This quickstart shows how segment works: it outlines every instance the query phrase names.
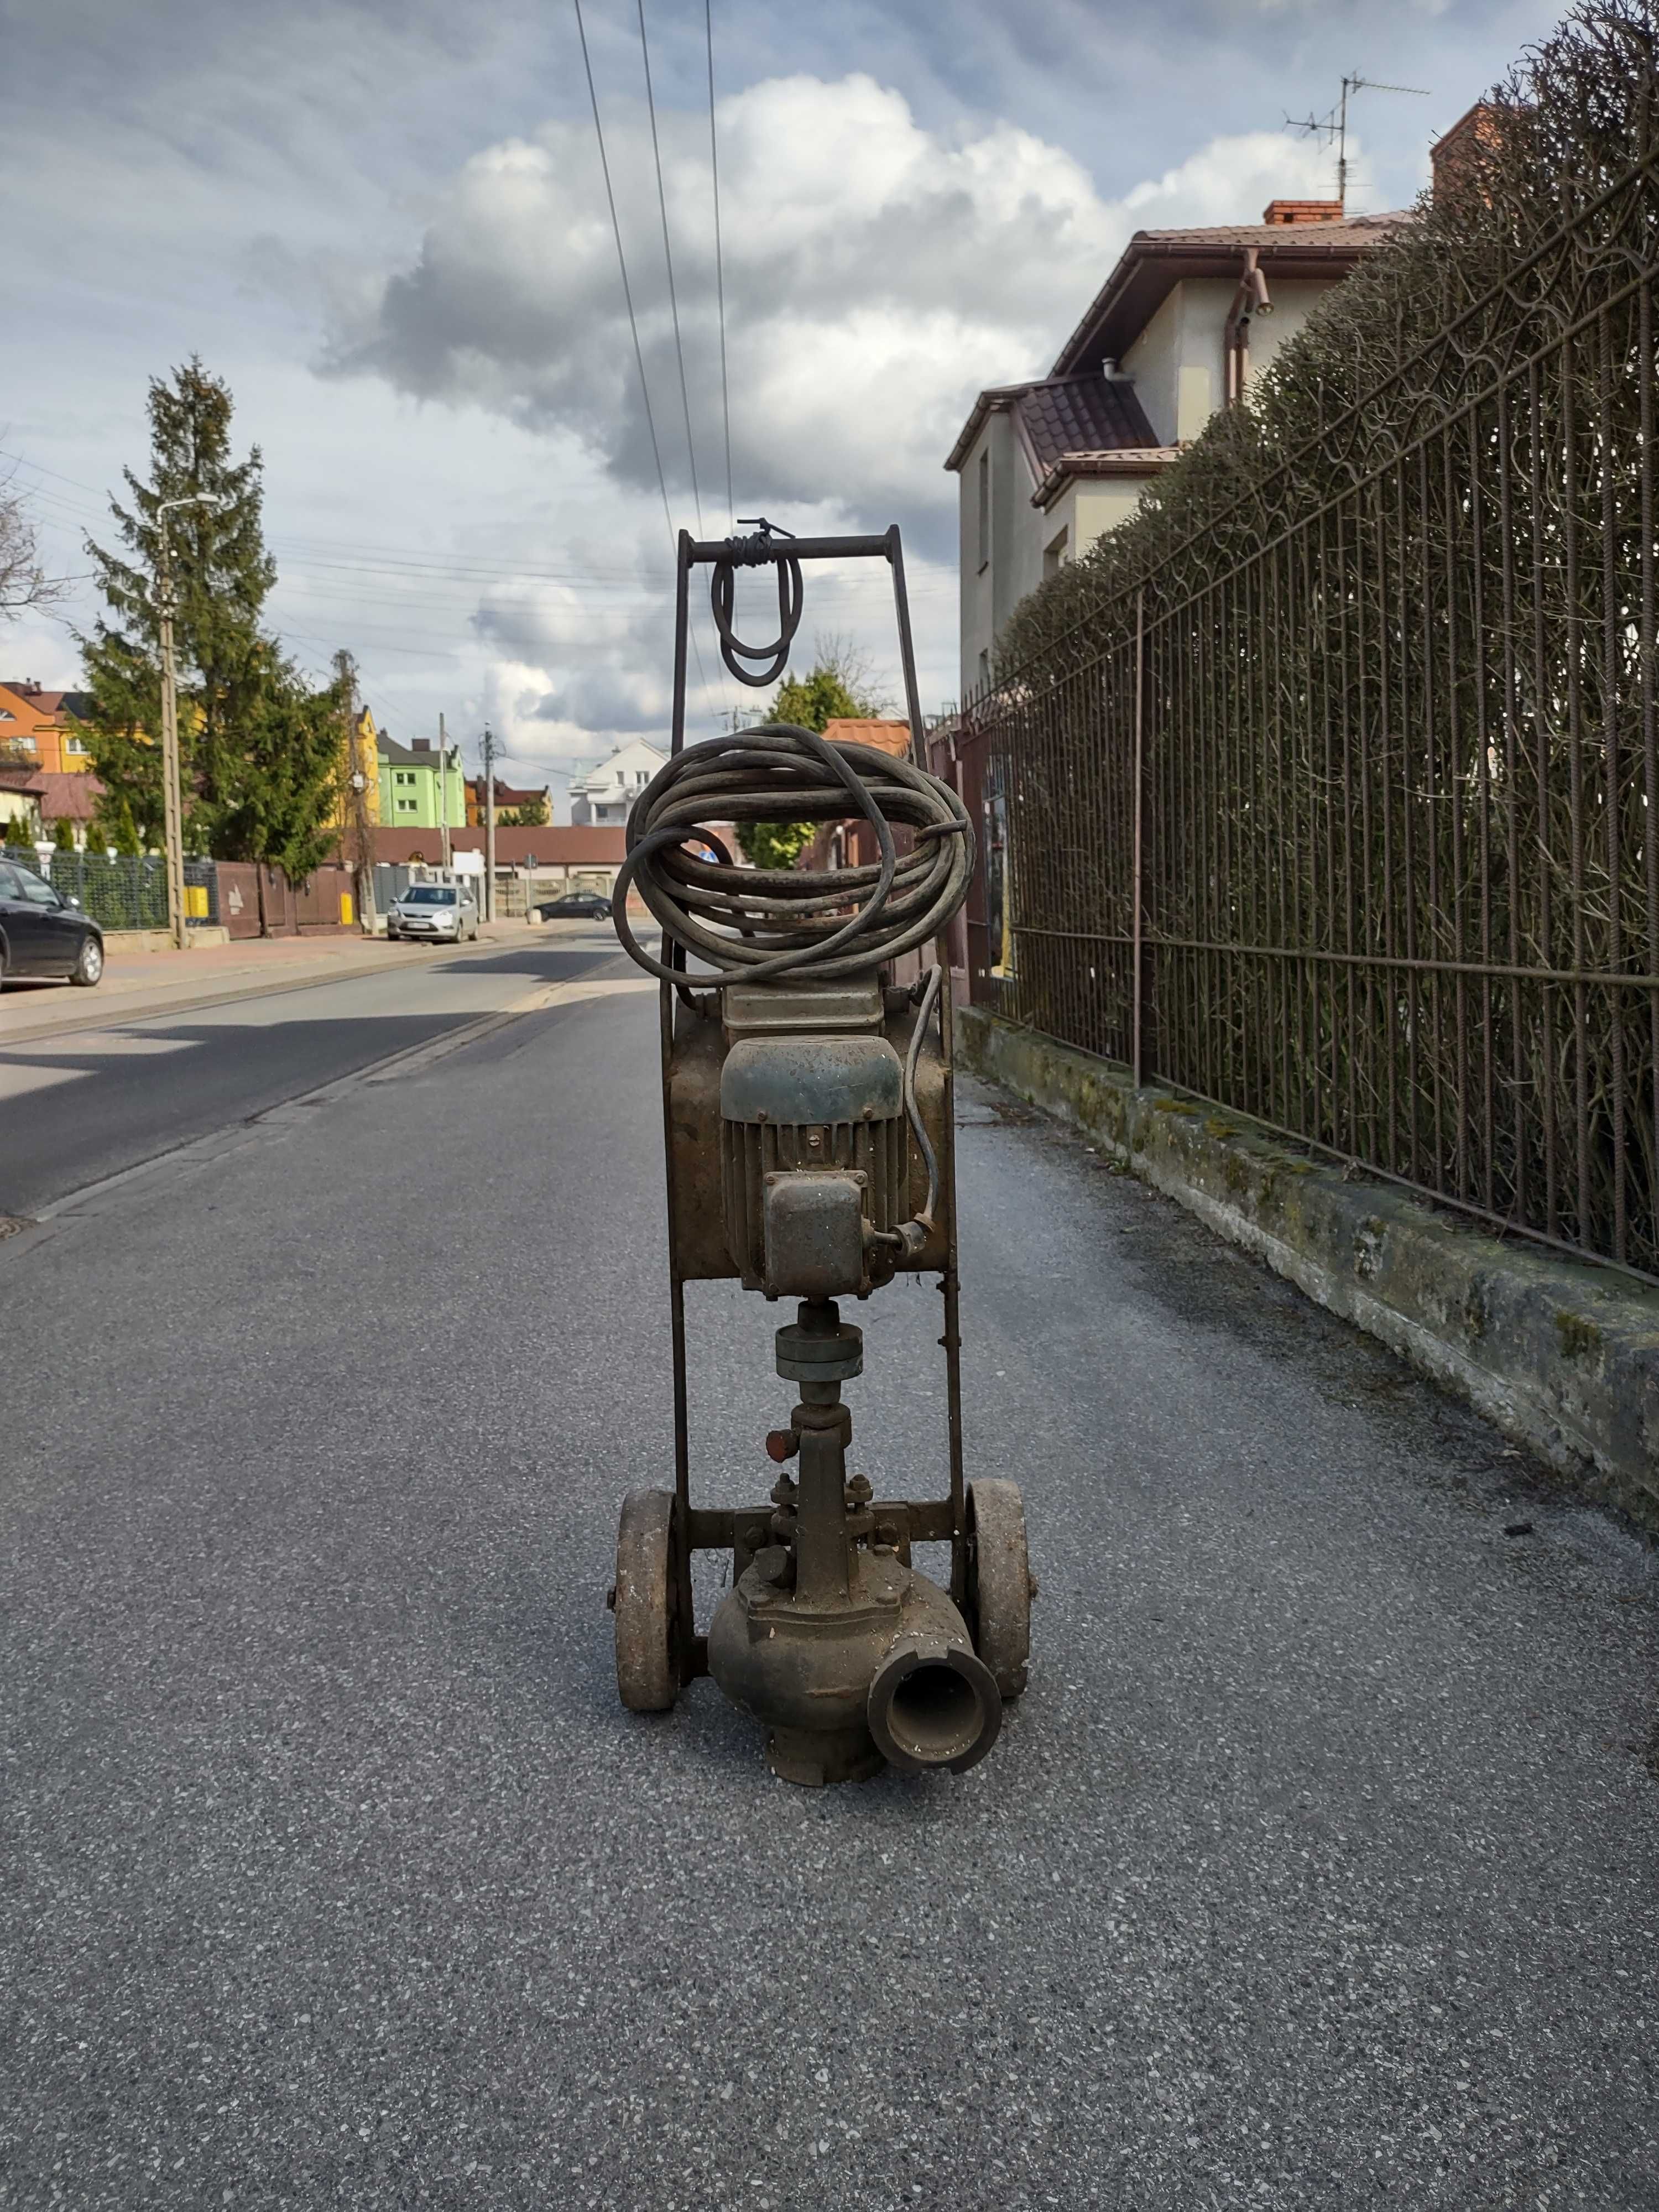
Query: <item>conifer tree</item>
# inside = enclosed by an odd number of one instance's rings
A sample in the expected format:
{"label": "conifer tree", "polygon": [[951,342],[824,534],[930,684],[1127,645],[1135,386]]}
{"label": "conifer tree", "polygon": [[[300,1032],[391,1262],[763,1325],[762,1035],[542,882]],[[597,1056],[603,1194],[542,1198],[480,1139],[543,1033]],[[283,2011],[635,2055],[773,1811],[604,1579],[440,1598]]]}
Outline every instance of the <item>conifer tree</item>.
{"label": "conifer tree", "polygon": [[[804,677],[787,675],[768,707],[765,720],[793,724],[822,732],[830,720],[880,716],[885,702],[872,693],[867,664],[842,638],[820,635],[815,642],[815,664]],[[814,835],[817,824],[757,822],[738,824],[737,834],[741,850],[752,865],[762,869],[791,869]]]}
{"label": "conifer tree", "polygon": [[241,771],[234,793],[218,816],[215,848],[218,856],[274,865],[296,883],[310,875],[339,839],[335,814],[346,684],[340,677],[321,690],[312,690],[293,663],[263,641],[262,678],[246,719],[240,748]]}
{"label": "conifer tree", "polygon": [[262,538],[263,459],[257,446],[238,461],[230,443],[234,402],[228,387],[194,357],[167,379],[151,380],[148,404],[151,445],[149,482],[125,470],[128,501],[111,501],[118,550],[87,542],[107,610],[82,643],[90,706],[88,742],[118,825],[127,817],[142,847],[160,844],[162,823],[159,598],[161,562],[161,510],[166,502],[209,494],[213,502],[176,508],[165,517],[173,599],[185,848],[279,866],[294,878],[311,872],[328,847],[321,828],[332,807],[339,748],[337,686],[313,692],[260,623],[276,568]]}
{"label": "conifer tree", "polygon": [[86,543],[108,611],[82,643],[87,688],[90,693],[89,743],[97,771],[115,796],[126,799],[148,842],[159,841],[162,811],[160,754],[161,680],[157,604],[161,568],[161,507],[169,501],[209,494],[218,503],[176,509],[165,518],[173,598],[180,751],[189,843],[204,848],[234,777],[233,754],[262,682],[258,619],[276,574],[261,529],[261,458],[256,447],[240,463],[231,454],[232,396],[194,356],[168,380],[151,379],[148,404],[151,444],[149,483],[124,470],[130,502],[110,502],[121,550]]}

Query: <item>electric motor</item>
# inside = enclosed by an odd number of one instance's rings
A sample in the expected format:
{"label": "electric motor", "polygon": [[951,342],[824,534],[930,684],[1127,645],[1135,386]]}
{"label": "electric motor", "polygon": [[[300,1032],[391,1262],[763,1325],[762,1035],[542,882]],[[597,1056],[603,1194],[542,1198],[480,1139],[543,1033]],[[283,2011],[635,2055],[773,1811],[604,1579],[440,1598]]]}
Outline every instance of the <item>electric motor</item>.
{"label": "electric motor", "polygon": [[775,1297],[858,1295],[891,1276],[890,1245],[908,1210],[908,1157],[902,1061],[885,1036],[882,992],[873,979],[863,984],[749,990],[727,994],[727,1045],[720,1080],[722,1200],[727,1251],[745,1285]]}

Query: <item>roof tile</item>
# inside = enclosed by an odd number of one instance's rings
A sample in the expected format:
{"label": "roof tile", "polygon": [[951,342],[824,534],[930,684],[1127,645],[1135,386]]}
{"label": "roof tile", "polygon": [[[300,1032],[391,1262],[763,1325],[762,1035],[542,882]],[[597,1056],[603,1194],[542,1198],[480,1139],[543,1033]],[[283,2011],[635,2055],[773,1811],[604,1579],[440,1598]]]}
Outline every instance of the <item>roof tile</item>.
{"label": "roof tile", "polygon": [[911,744],[911,729],[908,721],[881,718],[833,718],[827,721],[823,734],[830,742],[858,744],[898,757],[908,755]]}

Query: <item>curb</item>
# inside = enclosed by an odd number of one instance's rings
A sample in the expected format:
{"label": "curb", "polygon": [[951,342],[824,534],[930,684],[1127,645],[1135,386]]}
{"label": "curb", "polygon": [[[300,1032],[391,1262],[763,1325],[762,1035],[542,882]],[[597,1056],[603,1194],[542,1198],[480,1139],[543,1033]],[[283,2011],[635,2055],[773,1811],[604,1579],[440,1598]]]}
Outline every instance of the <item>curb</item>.
{"label": "curb", "polygon": [[1539,1455],[1589,1498],[1618,1507],[1650,1534],[1659,1536],[1659,1294],[1623,1274],[1510,1243],[1449,1218],[1424,1201],[1319,1161],[1251,1121],[1154,1085],[1133,1090],[1128,1070],[968,1006],[956,1012],[963,1065],[1085,1133],[1135,1175],[1194,1211],[1210,1228],[1256,1255],[1315,1300],[1363,1328]]}

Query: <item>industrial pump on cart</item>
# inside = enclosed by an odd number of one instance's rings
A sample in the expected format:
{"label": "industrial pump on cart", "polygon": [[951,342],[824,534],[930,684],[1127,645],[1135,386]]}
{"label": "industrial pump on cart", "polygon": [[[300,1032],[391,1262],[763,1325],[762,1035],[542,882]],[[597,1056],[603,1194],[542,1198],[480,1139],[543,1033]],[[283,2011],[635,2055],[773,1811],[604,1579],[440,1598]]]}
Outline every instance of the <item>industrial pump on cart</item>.
{"label": "industrial pump on cart", "polygon": [[[965,897],[975,866],[974,829],[957,793],[916,761],[775,723],[687,747],[684,741],[689,577],[695,566],[712,568],[712,605],[726,665],[746,683],[768,685],[783,672],[801,610],[803,561],[878,556],[890,565],[915,754],[921,735],[898,530],[874,538],[792,539],[763,522],[751,537],[679,544],[672,757],[634,805],[612,915],[624,949],[659,981],[676,1430],[675,1488],[631,1491],[623,1508],[613,1603],[619,1693],[632,1711],[667,1710],[685,1682],[704,1672],[765,1728],[768,1762],[782,1778],[816,1787],[896,1768],[965,1770],[984,1757],[1026,1680],[1031,1583],[1020,1492],[1011,1480],[964,1480],[960,1399],[950,994],[944,933]],[[776,1332],[776,1372],[798,1392],[787,1419],[764,1440],[780,1473],[768,1504],[732,1510],[694,1506],[690,1494],[684,1284],[728,1277],[795,1312]],[[863,1372],[862,1333],[840,1310],[917,1273],[936,1276],[943,1297],[949,1484],[943,1498],[881,1499],[847,1468],[853,1420],[842,1389]],[[768,871],[736,866],[711,823],[866,822],[878,857],[859,866]],[[781,635],[765,647],[744,646],[732,629],[736,572],[745,566],[776,571]],[[698,1550],[730,1551],[732,1585],[702,1638],[693,1620],[691,1556]],[[950,1542],[949,1590],[912,1565],[914,1544]],[[631,890],[662,929],[660,957],[639,943],[627,915]]]}

